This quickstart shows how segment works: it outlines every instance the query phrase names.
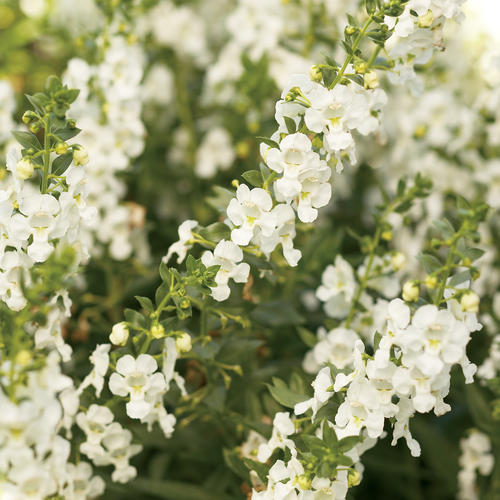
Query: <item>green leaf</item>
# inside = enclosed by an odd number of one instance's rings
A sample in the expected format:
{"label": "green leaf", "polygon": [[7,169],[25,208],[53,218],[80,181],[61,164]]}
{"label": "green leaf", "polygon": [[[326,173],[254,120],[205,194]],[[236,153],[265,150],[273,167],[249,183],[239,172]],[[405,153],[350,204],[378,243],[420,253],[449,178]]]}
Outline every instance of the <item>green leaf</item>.
{"label": "green leaf", "polygon": [[71,165],[73,158],[72,152],[68,152],[63,155],[58,156],[52,163],[52,173],[56,175],[62,175],[67,169]]}
{"label": "green leaf", "polygon": [[467,248],[463,253],[465,257],[469,258],[472,262],[478,259],[484,255],[485,251],[481,249],[477,248]]}
{"label": "green leaf", "polygon": [[330,426],[327,421],[323,421],[323,439],[327,447],[332,450],[337,450],[339,442],[336,434],[335,429]]}
{"label": "green leaf", "polygon": [[280,149],[280,147],[278,143],[266,137],[260,136],[258,136],[255,138],[262,142],[269,146],[269,147],[274,148]]}
{"label": "green leaf", "polygon": [[76,128],[61,128],[54,131],[53,134],[63,141],[66,141],[74,137],[80,133],[82,129]]}
{"label": "green leaf", "polygon": [[241,478],[246,481],[250,483],[250,477],[248,468],[245,463],[236,450],[231,450],[224,448],[223,453],[224,460],[228,467],[236,474]]}
{"label": "green leaf", "polygon": [[172,277],[172,275],[169,269],[166,264],[162,262],[159,267],[159,272],[161,279],[169,285],[170,285]]}
{"label": "green leaf", "polygon": [[469,271],[465,270],[458,273],[453,276],[447,285],[449,287],[456,287],[466,281],[471,280],[471,276]]}
{"label": "green leaf", "polygon": [[125,309],[124,314],[126,321],[133,326],[138,327],[146,328],[147,326],[147,321],[145,317],[139,312],[132,309]]}
{"label": "green leaf", "polygon": [[199,234],[206,239],[214,243],[217,243],[223,239],[230,239],[231,229],[225,224],[221,222],[216,222],[200,230]]}
{"label": "green leaf", "polygon": [[315,346],[316,345],[318,341],[317,336],[305,328],[298,325],[297,330],[297,331],[301,339],[304,343],[306,345],[311,348]]}
{"label": "green leaf", "polygon": [[303,394],[299,394],[289,389],[285,382],[278,378],[272,377],[273,385],[267,384],[269,390],[274,399],[282,405],[289,408],[294,408],[295,404],[307,400],[308,396]]}
{"label": "green leaf", "polygon": [[256,472],[259,478],[263,483],[267,483],[267,476],[269,472],[269,467],[265,464],[261,463],[245,457],[243,461],[248,468]]}
{"label": "green leaf", "polygon": [[259,171],[255,170],[250,170],[243,173],[242,176],[245,180],[253,186],[256,187],[262,187],[263,183],[263,179],[261,174]]}
{"label": "green leaf", "polygon": [[32,148],[38,151],[43,149],[38,139],[35,135],[30,132],[18,131],[13,131],[12,134],[17,141],[25,148],[28,149]]}
{"label": "green leaf", "polygon": [[433,255],[425,253],[420,254],[416,257],[421,263],[424,267],[427,273],[432,273],[443,266],[439,259]]}
{"label": "green leaf", "polygon": [[341,453],[346,453],[363,440],[363,438],[359,436],[348,436],[338,441],[338,448]]}
{"label": "green leaf", "polygon": [[295,122],[292,118],[285,116],[284,115],[284,120],[289,134],[293,134],[294,133],[297,131],[296,123]]}
{"label": "green leaf", "polygon": [[168,283],[164,282],[160,286],[156,291],[155,296],[155,301],[157,306],[159,306],[162,301],[169,292],[170,291],[170,287]]}
{"label": "green leaf", "polygon": [[443,239],[447,239],[451,237],[455,234],[455,230],[452,225],[447,219],[443,218],[444,219],[433,221],[433,225],[436,227],[440,234]]}
{"label": "green leaf", "polygon": [[150,313],[154,311],[154,306],[152,302],[148,297],[136,296],[135,297],[135,298],[146,312]]}

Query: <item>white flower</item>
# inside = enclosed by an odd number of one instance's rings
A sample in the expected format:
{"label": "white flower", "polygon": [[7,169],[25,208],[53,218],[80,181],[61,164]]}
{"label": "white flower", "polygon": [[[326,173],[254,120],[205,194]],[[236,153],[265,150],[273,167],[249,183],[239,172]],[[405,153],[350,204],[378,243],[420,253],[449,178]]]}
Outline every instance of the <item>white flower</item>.
{"label": "white flower", "polygon": [[275,416],[273,422],[273,428],[272,435],[269,441],[261,444],[258,448],[257,459],[261,462],[266,462],[272,454],[276,448],[284,449],[288,448],[294,456],[296,454],[294,442],[287,437],[295,433],[295,426],[288,413],[286,412],[278,412]]}
{"label": "white flower", "polygon": [[126,404],[127,415],[132,418],[142,419],[147,416],[153,407],[152,403],[147,401],[146,396],[165,392],[166,388],[166,384],[163,374],[155,371],[158,369],[157,361],[151,356],[147,354],[140,354],[135,360],[131,355],[127,354],[118,360],[116,366],[116,372],[111,375],[109,382],[109,388],[113,394],[124,397],[129,396],[131,400]]}
{"label": "white flower", "polygon": [[235,158],[234,148],[231,141],[231,137],[225,128],[219,127],[211,128],[204,137],[196,153],[196,158],[195,171],[200,177],[205,178],[213,177],[217,172],[218,169],[227,170],[232,164]]}
{"label": "white flower", "polygon": [[314,390],[313,398],[296,404],[294,408],[295,415],[299,415],[305,413],[307,410],[312,409],[313,419],[317,412],[334,394],[332,389],[334,384],[331,376],[330,367],[323,367],[318,373],[315,379],[311,384]]}
{"label": "white flower", "polygon": [[109,353],[111,346],[110,344],[100,344],[95,349],[89,358],[90,362],[95,366],[92,370],[85,378],[79,387],[77,393],[81,394],[85,388],[91,385],[95,387],[97,397],[99,397],[102,391],[104,384],[104,378],[107,372],[109,364]]}
{"label": "white flower", "polygon": [[216,301],[221,301],[226,300],[230,294],[230,289],[228,285],[229,279],[233,279],[236,283],[245,283],[248,278],[250,267],[247,263],[240,263],[243,258],[243,253],[240,247],[229,241],[225,240],[221,240],[217,245],[213,253],[207,250],[202,256],[202,262],[207,267],[219,265],[220,267],[215,277],[217,286],[212,288],[212,295]]}
{"label": "white flower", "polygon": [[457,497],[460,500],[478,500],[476,481],[476,476],[478,473],[484,476],[489,475],[492,471],[494,464],[494,459],[490,440],[488,436],[474,429],[470,431],[469,436],[460,440],[461,455],[459,459],[459,463],[461,468],[458,474],[459,491]]}
{"label": "white flower", "polygon": [[177,264],[181,264],[185,258],[188,250],[192,247],[192,243],[189,243],[193,238],[192,230],[199,224],[196,220],[186,220],[178,227],[179,240],[171,245],[168,250],[167,255],[163,257],[162,261],[167,264],[173,254],[178,254]]}
{"label": "white flower", "polygon": [[129,334],[129,330],[127,326],[126,322],[121,322],[114,325],[111,333],[109,337],[112,344],[119,346],[124,346],[128,340]]}
{"label": "white flower", "polygon": [[337,369],[342,369],[352,364],[353,360],[353,353],[355,342],[360,338],[354,331],[340,327],[332,330],[327,333],[323,327],[318,330],[318,335],[319,341],[307,355],[304,361],[304,369],[308,372],[312,373],[317,372],[325,363],[332,363]]}
{"label": "white flower", "polygon": [[260,230],[264,236],[270,236],[273,232],[276,226],[276,217],[270,212],[273,205],[271,197],[264,189],[259,188],[249,189],[247,185],[242,184],[237,188],[236,197],[231,200],[227,209],[227,214],[232,223],[237,227],[231,231],[231,240],[238,245],[245,246],[249,244],[254,235],[256,230]]}
{"label": "white flower", "polygon": [[317,298],[325,303],[324,307],[326,314],[337,319],[346,316],[349,310],[350,304],[356,289],[356,282],[353,269],[347,261],[341,256],[337,255],[335,259],[335,266],[329,265],[322,274],[322,284],[317,290],[316,294]]}

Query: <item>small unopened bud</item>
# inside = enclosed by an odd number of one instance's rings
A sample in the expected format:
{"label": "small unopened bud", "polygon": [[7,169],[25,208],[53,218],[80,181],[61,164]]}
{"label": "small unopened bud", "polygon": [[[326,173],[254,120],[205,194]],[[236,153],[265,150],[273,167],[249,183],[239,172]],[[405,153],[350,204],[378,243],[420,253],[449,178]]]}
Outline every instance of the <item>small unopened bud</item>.
{"label": "small unopened bud", "polygon": [[460,303],[462,311],[467,312],[477,313],[479,309],[479,303],[480,301],[478,296],[475,292],[469,291],[462,296]]}
{"label": "small unopened bud", "polygon": [[40,126],[38,122],[33,122],[29,127],[30,131],[35,134],[40,130]]}
{"label": "small unopened bud", "polygon": [[297,478],[297,483],[299,487],[303,490],[309,490],[311,487],[311,481],[305,474],[301,475]]}
{"label": "small unopened bud", "polygon": [[427,28],[431,27],[434,21],[434,16],[431,10],[428,10],[427,13],[418,17],[418,21],[417,23],[420,28]]}
{"label": "small unopened bud", "polygon": [[345,32],[346,34],[351,36],[356,33],[357,29],[356,27],[352,26],[348,26],[345,28]]}
{"label": "small unopened bud", "polygon": [[37,116],[33,111],[29,110],[25,112],[22,117],[22,121],[26,124],[28,124],[30,123],[37,118]]}
{"label": "small unopened bud", "polygon": [[368,71],[370,72],[364,74],[364,82],[365,88],[370,89],[374,89],[378,87],[379,86],[379,82],[377,73],[374,71]]}
{"label": "small unopened bud", "polygon": [[414,137],[418,139],[422,138],[426,135],[427,131],[427,126],[424,124],[418,124],[414,131]]}
{"label": "small unopened bud", "polygon": [[250,152],[250,147],[247,141],[239,141],[236,145],[236,152],[238,157],[241,158],[247,158]]}
{"label": "small unopened bud", "polygon": [[381,238],[386,241],[390,241],[393,237],[393,234],[391,230],[385,230],[387,231],[383,231],[381,235]]}
{"label": "small unopened bud", "polygon": [[309,75],[311,80],[315,82],[321,82],[321,81],[323,77],[322,73],[320,69],[317,65],[313,65],[310,69]]}
{"label": "small unopened bud", "polygon": [[436,287],[438,283],[436,276],[428,275],[425,279],[424,283],[427,288],[432,289],[436,288]]}
{"label": "small unopened bud", "polygon": [[121,322],[114,325],[111,333],[109,338],[112,344],[119,346],[124,346],[128,339],[129,335],[129,331],[126,322]]}
{"label": "small unopened bud", "polygon": [[17,364],[21,366],[25,366],[31,361],[32,357],[31,353],[27,350],[22,350],[17,353],[17,354],[15,358],[16,365]]}
{"label": "small unopened bud", "polygon": [[354,69],[357,74],[365,74],[368,69],[368,66],[366,62],[362,60],[358,60],[354,65]]}
{"label": "small unopened bud", "polygon": [[75,166],[79,166],[87,164],[89,160],[88,159],[88,154],[85,148],[81,146],[78,146],[73,148],[73,161],[75,165]]}
{"label": "small unopened bud", "polygon": [[408,302],[413,302],[419,299],[419,288],[418,286],[415,282],[411,281],[405,283],[403,287],[403,291],[402,295],[404,300]]}
{"label": "small unopened bud", "polygon": [[16,168],[16,172],[18,179],[25,180],[32,177],[35,167],[32,161],[28,158],[23,158],[18,161]]}
{"label": "small unopened bud", "polygon": [[151,333],[153,337],[153,338],[158,339],[163,338],[165,334],[165,330],[163,326],[160,324],[156,324],[151,327]]}
{"label": "small unopened bud", "polygon": [[361,475],[358,471],[354,469],[350,469],[348,473],[348,487],[354,487],[360,484],[361,480]]}
{"label": "small unopened bud", "polygon": [[68,148],[68,145],[64,142],[60,142],[56,145],[55,152],[59,155],[61,155],[66,153]]}
{"label": "small unopened bud", "polygon": [[190,351],[192,347],[191,337],[188,333],[184,332],[181,336],[177,338],[175,342],[177,350],[181,353]]}
{"label": "small unopened bud", "polygon": [[400,252],[396,252],[396,253],[392,255],[391,262],[392,266],[395,271],[399,270],[403,268],[406,262],[406,258],[404,254]]}

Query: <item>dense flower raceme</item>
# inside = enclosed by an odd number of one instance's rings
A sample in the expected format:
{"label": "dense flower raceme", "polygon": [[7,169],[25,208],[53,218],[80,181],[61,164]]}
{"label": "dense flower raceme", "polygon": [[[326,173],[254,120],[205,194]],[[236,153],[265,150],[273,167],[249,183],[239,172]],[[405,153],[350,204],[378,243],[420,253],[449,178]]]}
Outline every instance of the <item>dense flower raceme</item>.
{"label": "dense flower raceme", "polygon": [[128,42],[125,36],[111,30],[108,37],[102,37],[99,44],[102,53],[100,63],[91,65],[82,59],[76,58],[69,61],[64,80],[70,85],[82,90],[70,113],[79,123],[83,130],[79,140],[89,152],[91,160],[87,167],[87,183],[89,194],[89,204],[97,210],[98,217],[94,217],[92,227],[82,237],[93,254],[102,253],[102,245],[107,245],[112,258],[120,260],[130,257],[134,251],[143,260],[148,258],[148,250],[143,229],[144,225],[144,209],[138,205],[122,202],[126,192],[126,184],[117,177],[118,173],[128,168],[132,160],[140,154],[144,147],[145,129],[141,119],[142,108],[141,85],[144,76],[145,56],[141,44]]}
{"label": "dense flower raceme", "polygon": [[[374,81],[365,81],[365,88],[350,80],[329,86],[323,82],[313,81],[308,75],[295,75],[289,79],[282,94],[282,99],[277,103],[275,118],[279,128],[272,137],[274,144],[265,143],[261,144],[261,156],[271,171],[263,186],[252,189],[245,185],[239,186],[235,197],[227,206],[228,223],[232,229],[231,236],[233,243],[243,247],[250,245],[268,257],[281,242],[285,258],[291,266],[296,266],[301,254],[292,247],[295,234],[295,212],[301,222],[312,222],[318,217],[318,209],[328,204],[331,197],[330,170],[332,165],[340,172],[343,168],[343,158],[348,157],[352,164],[356,161],[355,145],[353,131],[365,135],[372,133],[379,128],[378,113],[385,104],[387,99],[385,92],[377,87]],[[436,25],[431,34],[430,25],[417,30],[430,38],[437,36],[444,16],[453,17],[451,13],[460,13],[450,8],[445,15],[443,10],[437,9]],[[344,70],[350,72],[356,71],[347,58]],[[222,271],[218,279],[227,284],[227,271]],[[182,256],[181,240],[175,244],[176,253]],[[314,146],[308,134],[320,140],[320,147]],[[412,26],[417,29],[419,21],[411,16]],[[228,294],[217,294],[216,300],[225,300]],[[404,45],[410,54],[414,47],[411,43]],[[272,191],[267,183],[275,178]],[[305,132],[290,132],[291,127]]]}
{"label": "dense flower raceme", "polygon": [[[465,350],[471,333],[481,328],[474,313],[461,313],[450,300],[447,309],[439,309],[433,305],[423,305],[412,313],[410,307],[400,299],[394,299],[386,305],[385,324],[373,356],[365,356],[365,347],[355,331],[341,327],[333,330],[326,336],[321,332],[321,340],[308,358],[314,358],[314,364],[306,363],[306,367],[321,367],[313,383],[314,397],[295,405],[295,415],[301,415],[312,409],[312,419],[334,395],[342,395],[342,401],[333,419],[327,424],[332,426],[339,439],[351,436],[367,438],[361,447],[383,436],[385,419],[393,421],[393,446],[401,438],[405,439],[413,456],[420,456],[420,445],[411,435],[409,422],[415,413],[426,413],[432,411],[439,416],[449,411],[450,407],[444,400],[448,393],[450,384],[450,372],[453,365],[458,364],[462,366],[467,383],[471,383],[476,367],[468,361]],[[280,498],[284,490],[295,498],[307,498],[306,491],[318,489],[334,498],[345,498],[348,486],[347,477],[340,468],[334,480],[316,476],[313,481],[293,481],[305,473],[304,464],[297,460],[294,442],[287,437],[296,432],[293,423],[285,427],[282,422],[285,417],[276,415],[273,430],[281,439],[272,438],[267,444],[261,445],[257,459],[266,461],[276,447],[291,449],[291,458],[287,464],[279,460],[271,467],[266,492],[254,493],[253,498]],[[353,455],[359,460],[360,450],[353,448]],[[336,375],[332,375],[332,368],[338,370]]]}
{"label": "dense flower raceme", "polygon": [[[71,450],[71,434],[61,437],[61,431],[69,428],[78,410],[78,400],[71,378],[61,373],[59,356],[55,351],[47,356],[43,369],[28,372],[25,382],[16,385],[15,394],[8,396],[0,391],[2,411],[0,418],[0,469],[2,476],[2,498],[15,500],[42,499],[56,495],[60,495],[69,500],[98,497],[104,490],[104,481],[99,477],[93,476],[91,464],[83,460],[76,464],[69,462]],[[0,371],[19,375],[23,367],[19,364],[8,366],[14,361],[2,361]]]}

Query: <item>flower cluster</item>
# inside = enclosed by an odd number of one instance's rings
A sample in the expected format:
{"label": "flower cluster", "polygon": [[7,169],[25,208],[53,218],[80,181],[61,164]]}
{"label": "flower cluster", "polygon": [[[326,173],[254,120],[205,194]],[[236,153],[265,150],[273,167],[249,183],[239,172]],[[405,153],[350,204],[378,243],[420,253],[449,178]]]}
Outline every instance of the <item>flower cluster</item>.
{"label": "flower cluster", "polygon": [[[96,498],[104,492],[104,482],[99,476],[93,476],[91,465],[84,461],[74,464],[69,461],[71,452],[71,442],[60,435],[60,431],[66,420],[72,421],[78,409],[78,398],[75,394],[72,379],[61,373],[60,358],[55,351],[47,356],[45,366],[41,369],[28,371],[24,383],[16,385],[15,394],[7,395],[0,391],[2,410],[0,418],[0,469],[2,476],[2,495],[6,498],[27,500],[31,498],[44,498],[59,495],[70,500]],[[2,373],[10,373],[13,379],[21,376],[24,368],[30,361],[30,353],[26,352],[17,356],[17,363],[3,361],[0,367]]]}
{"label": "flower cluster", "polygon": [[99,255],[103,250],[103,245],[107,245],[111,256],[118,260],[125,260],[134,253],[142,259],[147,259],[148,250],[143,229],[145,221],[144,209],[136,204],[123,203],[127,188],[124,181],[118,178],[118,174],[128,168],[133,160],[144,150],[145,129],[141,117],[142,110],[141,83],[144,75],[145,57],[141,45],[128,40],[124,35],[111,31],[108,36],[99,40],[101,54],[99,63],[93,65],[80,58],[70,59],[64,77],[67,83],[82,90],[71,111],[71,116],[78,120],[83,129],[80,140],[89,152],[91,160],[87,166],[86,182],[89,195],[88,202],[97,212],[88,231],[81,235],[93,255]]}
{"label": "flower cluster", "polygon": [[476,500],[479,498],[476,485],[476,478],[478,473],[484,476],[489,475],[493,469],[494,459],[491,450],[491,443],[488,436],[479,431],[472,429],[467,437],[460,440],[461,455],[459,460],[460,466],[460,470],[458,476],[459,489],[457,497],[460,500]]}

